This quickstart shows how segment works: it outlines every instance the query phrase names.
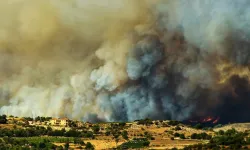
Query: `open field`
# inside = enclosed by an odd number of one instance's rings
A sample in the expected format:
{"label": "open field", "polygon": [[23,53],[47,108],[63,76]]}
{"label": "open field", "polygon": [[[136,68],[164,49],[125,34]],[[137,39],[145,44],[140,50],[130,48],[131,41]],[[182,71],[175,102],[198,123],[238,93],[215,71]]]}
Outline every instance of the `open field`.
{"label": "open field", "polygon": [[180,149],[183,148],[188,145],[192,145],[200,143],[207,143],[207,141],[205,140],[188,140],[190,139],[185,140],[179,139],[175,140],[163,139],[158,139],[154,141],[151,141],[150,148],[151,149],[167,149],[176,148]]}

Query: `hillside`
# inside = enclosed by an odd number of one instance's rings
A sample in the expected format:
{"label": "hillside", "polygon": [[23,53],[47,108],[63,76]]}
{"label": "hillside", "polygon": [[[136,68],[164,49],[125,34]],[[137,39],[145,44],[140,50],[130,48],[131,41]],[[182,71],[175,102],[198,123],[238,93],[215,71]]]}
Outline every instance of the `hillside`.
{"label": "hillside", "polygon": [[149,119],[139,120],[132,122],[123,122],[95,123],[83,122],[75,120],[64,118],[38,117],[34,119],[30,118],[21,118],[10,116],[12,117],[1,116],[2,120],[0,127],[0,138],[1,140],[0,149],[10,148],[9,149],[24,147],[44,149],[42,148],[57,149],[106,149],[111,149],[115,148],[122,149],[134,149],[138,148],[149,149],[171,149],[175,148],[180,149],[189,149],[196,146],[202,147],[206,147],[208,150],[220,146],[232,146],[239,147],[239,141],[243,141],[240,146],[247,146],[250,142],[248,130],[250,127],[250,123],[241,123],[225,125],[224,127],[210,128],[198,124],[194,126],[188,125],[177,121],[167,120],[151,120]]}
{"label": "hillside", "polygon": [[220,130],[221,130],[225,131],[233,128],[237,130],[238,131],[244,132],[245,131],[249,131],[250,129],[250,123],[235,123],[233,124],[229,124],[222,127],[214,128],[213,130],[217,132]]}

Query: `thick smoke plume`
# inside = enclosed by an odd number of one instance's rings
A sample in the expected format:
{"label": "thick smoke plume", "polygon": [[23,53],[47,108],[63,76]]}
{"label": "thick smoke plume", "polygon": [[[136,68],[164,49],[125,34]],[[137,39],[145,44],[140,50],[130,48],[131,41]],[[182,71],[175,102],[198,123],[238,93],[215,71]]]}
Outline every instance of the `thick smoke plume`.
{"label": "thick smoke plume", "polygon": [[182,120],[199,117],[210,116],[219,116],[224,121],[249,121],[250,105],[250,86],[249,82],[250,76],[249,66],[250,60],[250,19],[249,0],[219,0],[215,1],[209,0],[169,0],[163,1],[155,0],[20,0],[0,1],[0,106],[0,113],[18,116],[42,116],[65,117],[90,121],[130,121],[148,117],[154,119],[173,119]]}

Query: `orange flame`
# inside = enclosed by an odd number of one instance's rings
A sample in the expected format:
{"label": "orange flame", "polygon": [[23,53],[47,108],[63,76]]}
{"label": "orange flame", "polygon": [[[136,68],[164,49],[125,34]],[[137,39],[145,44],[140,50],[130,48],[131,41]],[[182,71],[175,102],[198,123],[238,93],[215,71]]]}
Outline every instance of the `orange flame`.
{"label": "orange flame", "polygon": [[220,117],[218,117],[213,121],[213,124],[219,123],[218,122],[220,119]]}
{"label": "orange flame", "polygon": [[211,122],[214,118],[209,116],[205,118],[201,121],[202,123]]}
{"label": "orange flame", "polygon": [[206,123],[210,122],[214,124],[218,123],[218,122],[220,118],[221,117],[213,117],[209,116],[202,119],[198,120],[189,120],[189,122],[194,123],[198,123],[198,122],[202,123]]}

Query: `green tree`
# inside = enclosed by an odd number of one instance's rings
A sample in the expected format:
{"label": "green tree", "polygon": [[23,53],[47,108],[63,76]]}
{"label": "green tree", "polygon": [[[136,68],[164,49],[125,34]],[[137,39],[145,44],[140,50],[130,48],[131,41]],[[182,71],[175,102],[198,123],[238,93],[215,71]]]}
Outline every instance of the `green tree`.
{"label": "green tree", "polygon": [[68,131],[65,133],[66,138],[67,137],[79,137],[81,134],[82,133],[76,130],[72,129]]}
{"label": "green tree", "polygon": [[65,150],[68,150],[69,148],[69,142],[66,142],[64,146]]}
{"label": "green tree", "polygon": [[35,119],[35,121],[41,121],[40,115],[39,117],[38,115]]}
{"label": "green tree", "polygon": [[199,123],[195,125],[194,128],[197,129],[202,129],[204,127]]}
{"label": "green tree", "polygon": [[178,126],[176,126],[175,129],[175,131],[178,131],[182,129]]}
{"label": "green tree", "polygon": [[184,134],[180,134],[180,136],[179,136],[181,139],[185,139],[186,138]]}
{"label": "green tree", "polygon": [[153,124],[152,120],[148,118],[147,118],[143,120],[139,120],[137,124],[139,124],[148,125],[146,126]]}
{"label": "green tree", "polygon": [[123,127],[127,124],[124,122],[123,122],[119,123],[120,128],[121,127]]}
{"label": "green tree", "polygon": [[33,121],[33,118],[29,117],[24,117],[25,120],[29,121]]}
{"label": "green tree", "polygon": [[107,136],[108,136],[112,133],[110,131],[106,131],[105,134]]}
{"label": "green tree", "polygon": [[127,140],[128,140],[128,132],[124,130],[121,134],[124,139]]}
{"label": "green tree", "polygon": [[179,137],[180,135],[180,134],[176,132],[174,135],[175,137]]}
{"label": "green tree", "polygon": [[95,134],[99,133],[100,129],[100,126],[99,125],[96,125],[92,126],[92,129]]}
{"label": "green tree", "polygon": [[181,123],[179,121],[171,120],[168,122],[168,125],[172,126],[176,126],[177,125]]}
{"label": "green tree", "polygon": [[94,145],[93,145],[89,142],[87,142],[86,145],[85,149],[90,150],[94,150]]}
{"label": "green tree", "polygon": [[79,144],[84,145],[84,142],[80,139],[82,138],[76,137],[74,139],[74,144]]}
{"label": "green tree", "polygon": [[46,144],[44,142],[40,142],[39,144],[39,148],[42,149],[46,148]]}
{"label": "green tree", "polygon": [[0,115],[0,124],[6,124],[7,123],[7,119],[6,115],[2,115],[1,117]]}

